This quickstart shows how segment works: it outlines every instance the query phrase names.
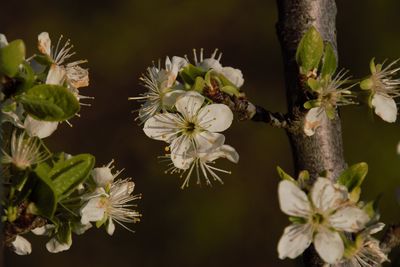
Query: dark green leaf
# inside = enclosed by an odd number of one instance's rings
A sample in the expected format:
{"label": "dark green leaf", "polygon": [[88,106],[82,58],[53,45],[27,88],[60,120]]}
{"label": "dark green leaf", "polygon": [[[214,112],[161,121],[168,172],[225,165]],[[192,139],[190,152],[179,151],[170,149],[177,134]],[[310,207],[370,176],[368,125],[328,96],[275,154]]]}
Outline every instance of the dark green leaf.
{"label": "dark green leaf", "polygon": [[13,77],[18,73],[19,65],[24,61],[25,57],[25,46],[23,41],[21,40],[15,40],[11,42],[6,46],[0,49],[0,73],[2,73],[6,75],[6,76]]}
{"label": "dark green leaf", "polygon": [[80,109],[80,105],[76,97],[65,87],[54,85],[43,84],[35,86],[27,90],[18,99],[23,105],[26,112],[36,119],[48,121],[62,121],[72,118]]}
{"label": "dark green leaf", "polygon": [[335,72],[337,68],[337,60],[336,55],[332,46],[328,41],[325,46],[325,48],[323,62],[321,73],[322,77],[324,77],[328,75],[332,76]]}
{"label": "dark green leaf", "polygon": [[301,40],[298,46],[296,53],[296,60],[300,68],[300,72],[303,74],[307,74],[308,72],[318,68],[319,63],[323,54],[324,43],[322,37],[318,31],[312,26],[304,35]]}
{"label": "dark green leaf", "polygon": [[48,175],[50,167],[47,163],[39,163],[35,169],[34,176],[37,180],[37,183],[32,192],[31,196],[32,200],[35,204],[40,214],[41,215],[50,219],[52,218],[56,209],[57,205],[57,199],[53,185],[51,180]]}
{"label": "dark green leaf", "polygon": [[88,177],[95,164],[95,159],[92,155],[88,154],[80,154],[69,159],[57,165],[50,171],[49,176],[52,181],[53,187],[57,196],[61,200],[66,197],[80,184]]}

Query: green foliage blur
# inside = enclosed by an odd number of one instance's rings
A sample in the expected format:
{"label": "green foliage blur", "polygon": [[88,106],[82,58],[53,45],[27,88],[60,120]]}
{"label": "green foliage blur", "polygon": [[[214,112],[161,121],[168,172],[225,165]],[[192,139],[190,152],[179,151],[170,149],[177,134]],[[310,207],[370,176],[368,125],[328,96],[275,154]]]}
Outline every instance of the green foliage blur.
{"label": "green foliage blur", "polygon": [[[18,38],[25,39],[27,48],[36,47],[37,34],[47,30],[55,41],[59,34],[71,39],[79,58],[87,58],[90,71],[90,86],[82,90],[82,94],[96,97],[91,106],[81,110],[81,118],[72,119],[72,129],[66,124],[46,141],[54,151],[62,150],[72,154],[88,152],[96,156],[98,165],[107,163],[111,157],[115,159],[117,168],[126,168],[121,176],[132,176],[137,185],[135,191],[144,193],[138,209],[143,215],[142,222],[133,226],[136,232],[132,234],[119,227],[112,238],[95,230],[74,239],[74,243],[69,251],[53,255],[46,252],[44,238],[31,236],[34,252],[29,256],[19,256],[7,251],[6,266],[58,267],[75,266],[117,267],[140,266],[146,267],[179,266],[269,266],[302,266],[294,260],[278,260],[276,249],[278,240],[288,222],[287,218],[279,209],[276,192],[279,178],[276,172],[277,164],[290,173],[292,162],[290,147],[284,131],[252,122],[237,122],[226,134],[230,144],[236,148],[242,158],[237,166],[227,163],[221,167],[231,168],[233,175],[224,175],[225,186],[215,184],[212,188],[196,186],[193,182],[189,189],[180,190],[181,178],[164,174],[164,166],[157,162],[157,156],[163,153],[162,144],[148,139],[135,121],[131,111],[139,108],[138,104],[127,100],[129,96],[135,96],[145,90],[138,84],[140,76],[151,63],[167,56],[188,54],[191,59],[192,48],[204,48],[208,54],[218,47],[224,53],[222,64],[242,69],[245,79],[244,91],[253,102],[277,111],[286,111],[284,85],[280,49],[275,33],[277,14],[275,1],[205,0],[103,1],[49,0],[45,1],[2,1],[0,8],[0,29],[11,41]],[[341,110],[346,158],[349,164],[364,161],[369,164],[369,173],[364,183],[361,199],[370,200],[383,193],[380,204],[383,221],[388,223],[400,221],[400,208],[396,195],[396,188],[400,187],[400,156],[396,154],[396,147],[400,139],[399,123],[392,124],[384,123],[364,107],[346,107]],[[400,57],[399,0],[376,1],[372,0],[338,1],[337,27],[338,31],[339,66],[347,68],[357,77],[368,74],[370,58],[395,59]]]}

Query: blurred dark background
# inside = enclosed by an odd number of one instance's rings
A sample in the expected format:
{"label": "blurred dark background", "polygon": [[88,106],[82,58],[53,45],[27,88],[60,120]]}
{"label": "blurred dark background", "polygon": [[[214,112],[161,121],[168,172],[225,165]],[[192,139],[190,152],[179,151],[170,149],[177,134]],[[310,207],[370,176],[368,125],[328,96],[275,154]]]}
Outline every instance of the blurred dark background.
{"label": "blurred dark background", "polygon": [[[94,266],[98,267],[161,266],[296,266],[296,262],[291,260],[282,261],[277,258],[276,245],[288,220],[279,210],[276,191],[279,180],[275,170],[277,164],[292,173],[292,159],[289,144],[284,131],[251,122],[236,122],[226,133],[228,143],[237,149],[241,157],[238,166],[220,161],[221,166],[232,169],[233,175],[224,175],[225,185],[216,184],[211,188],[194,186],[182,191],[180,187],[182,180],[175,176],[165,175],[156,157],[162,153],[163,143],[148,139],[134,120],[135,115],[130,112],[138,108],[137,103],[127,101],[128,96],[135,96],[144,91],[138,84],[138,78],[153,61],[168,56],[190,54],[192,48],[204,48],[209,54],[217,47],[225,53],[221,61],[225,65],[240,68],[245,76],[244,88],[251,100],[272,110],[282,111],[286,109],[280,49],[275,33],[277,14],[275,1],[238,0],[94,1],[22,1],[2,0],[0,6],[0,31],[6,34],[9,40],[20,38],[25,39],[30,55],[36,51],[37,34],[47,30],[55,43],[61,33],[72,41],[78,54],[73,59],[89,59],[90,86],[81,90],[82,94],[96,97],[91,106],[81,111],[82,117],[73,120],[73,128],[63,124],[58,131],[46,140],[53,151],[65,151],[72,154],[88,152],[97,156],[97,165],[104,165],[114,158],[118,169],[125,168],[123,176],[132,176],[136,183],[136,191],[143,193],[144,198],[139,203],[139,209],[143,214],[142,222],[133,226],[136,232],[132,234],[119,227],[111,238],[101,229],[91,230],[82,236],[74,236],[72,249],[64,253],[50,254],[45,249],[46,238],[27,236],[33,243],[33,253],[29,256],[18,256],[8,251],[6,257],[7,266],[59,266]],[[342,108],[345,153],[348,163],[367,161],[371,169],[364,187],[363,198],[369,200],[382,193],[381,208],[383,222],[400,221],[400,209],[396,196],[396,189],[400,184],[400,159],[396,152],[396,146],[400,139],[398,124],[386,124],[362,107]],[[368,64],[371,57],[395,59],[400,56],[399,0],[358,0],[350,1],[340,0],[338,4],[337,24],[340,65],[351,70],[355,77],[368,74]]]}

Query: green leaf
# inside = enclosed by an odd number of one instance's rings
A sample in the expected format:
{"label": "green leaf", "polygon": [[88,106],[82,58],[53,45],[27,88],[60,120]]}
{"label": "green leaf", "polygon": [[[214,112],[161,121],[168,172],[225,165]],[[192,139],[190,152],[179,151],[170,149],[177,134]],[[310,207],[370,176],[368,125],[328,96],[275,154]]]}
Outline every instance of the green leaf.
{"label": "green leaf", "polygon": [[200,93],[202,93],[205,86],[205,82],[203,78],[199,76],[195,78],[195,82],[191,89],[192,90],[196,91]]}
{"label": "green leaf", "polygon": [[322,37],[313,25],[304,35],[301,40],[298,46],[296,53],[296,60],[300,68],[300,72],[303,74],[307,74],[308,72],[318,68],[319,63],[323,54],[324,45]]}
{"label": "green leaf", "polygon": [[51,180],[48,175],[50,167],[47,163],[41,163],[36,166],[34,173],[34,176],[38,181],[32,192],[31,196],[32,200],[35,204],[40,214],[41,215],[50,219],[52,218],[56,209],[58,200]]}
{"label": "green leaf", "polygon": [[52,182],[55,193],[61,201],[63,199],[73,192],[77,186],[87,179],[93,168],[95,163],[95,157],[89,154],[80,154],[58,164],[50,171],[49,175]]}
{"label": "green leaf", "polygon": [[321,88],[321,86],[320,82],[313,78],[309,78],[307,81],[308,86],[310,87],[312,91],[318,92]]}
{"label": "green leaf", "polygon": [[21,40],[15,40],[11,42],[6,46],[0,49],[0,73],[2,73],[6,75],[6,76],[13,77],[17,74],[19,69],[19,65],[24,61],[25,57],[25,46],[23,41]]}
{"label": "green leaf", "polygon": [[349,168],[342,172],[338,179],[338,183],[343,185],[347,187],[349,192],[351,192],[356,189],[360,187],[366,176],[368,172],[368,167],[367,163],[363,162],[352,165]]}
{"label": "green leaf", "polygon": [[17,94],[21,93],[26,90],[32,87],[35,81],[35,74],[32,68],[28,63],[24,62],[23,62],[21,66],[22,66],[21,72],[18,75],[18,80],[21,82],[17,89]]}
{"label": "green leaf", "polygon": [[231,86],[227,85],[227,86],[222,87],[220,90],[225,93],[231,96],[235,95],[235,96],[239,97],[240,96],[240,92],[239,92],[237,87],[233,86]]}
{"label": "green leaf", "polygon": [[277,169],[278,175],[282,178],[280,179],[287,180],[297,183],[297,181],[292,177],[284,171],[283,170],[283,169],[278,166],[277,165]]}
{"label": "green leaf", "polygon": [[195,82],[196,77],[200,76],[203,77],[205,73],[203,70],[191,64],[189,64],[181,70],[179,74],[183,81],[188,84],[193,85]]}
{"label": "green leaf", "polygon": [[317,99],[313,100],[310,100],[306,102],[303,104],[304,108],[309,109],[311,109],[315,107],[319,107],[321,105],[321,101]]}
{"label": "green leaf", "polygon": [[72,118],[80,109],[80,105],[77,99],[67,88],[57,85],[42,84],[33,87],[29,89],[23,94],[19,96],[17,100],[21,102],[26,112],[36,119],[47,121],[62,121]]}
{"label": "green leaf", "polygon": [[337,68],[337,60],[336,55],[332,46],[328,41],[325,46],[325,48],[323,62],[321,73],[322,77],[324,77],[328,75],[332,76],[335,72]]}

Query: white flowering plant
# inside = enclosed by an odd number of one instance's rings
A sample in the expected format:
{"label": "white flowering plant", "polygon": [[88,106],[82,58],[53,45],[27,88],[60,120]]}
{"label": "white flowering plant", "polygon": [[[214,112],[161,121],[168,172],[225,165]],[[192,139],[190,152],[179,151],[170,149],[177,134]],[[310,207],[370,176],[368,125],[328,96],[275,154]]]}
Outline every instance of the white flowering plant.
{"label": "white flowering plant", "polygon": [[45,144],[44,139],[50,136],[58,127],[59,123],[71,124],[70,120],[79,114],[81,106],[89,105],[81,100],[92,98],[80,94],[79,89],[89,85],[89,71],[81,66],[87,60],[69,61],[74,54],[69,40],[64,42],[62,37],[53,46],[47,31],[38,35],[38,52],[27,59],[23,40],[7,41],[6,35],[0,34],[0,100],[2,116],[1,126],[2,144],[2,182],[4,189],[1,200],[1,222],[3,226],[4,244],[20,255],[30,254],[32,250],[30,242],[24,237],[30,233],[47,236],[49,240],[46,244],[47,251],[55,253],[69,249],[72,243],[72,233],[82,234],[94,224],[98,227],[104,226],[108,234],[113,235],[116,223],[131,231],[126,224],[138,222],[140,217],[133,202],[141,197],[133,194],[134,184],[131,178],[119,179],[120,171],[113,171],[112,162],[104,167],[95,167],[95,157],[90,154],[69,155],[63,152],[53,154]]}
{"label": "white flowering plant", "polygon": [[144,134],[153,139],[167,142],[166,151],[168,152],[160,157],[169,163],[167,173],[180,173],[184,180],[182,188],[189,186],[190,176],[196,175],[196,181],[199,185],[203,178],[208,186],[213,180],[223,183],[218,173],[231,173],[214,166],[214,161],[220,158],[225,158],[237,164],[239,156],[233,147],[225,144],[225,137],[222,133],[231,126],[234,116],[234,112],[242,119],[253,116],[256,107],[247,101],[244,94],[240,88],[244,82],[243,76],[240,70],[230,67],[223,67],[220,62],[222,54],[218,54],[218,49],[208,58],[204,58],[202,49],[199,56],[194,49],[194,59],[192,63],[187,57],[166,57],[164,69],[160,64],[147,68],[147,74],[140,78],[148,91],[138,97],[131,97],[132,100],[144,101],[139,110],[137,118],[143,126]]}

